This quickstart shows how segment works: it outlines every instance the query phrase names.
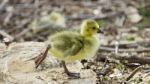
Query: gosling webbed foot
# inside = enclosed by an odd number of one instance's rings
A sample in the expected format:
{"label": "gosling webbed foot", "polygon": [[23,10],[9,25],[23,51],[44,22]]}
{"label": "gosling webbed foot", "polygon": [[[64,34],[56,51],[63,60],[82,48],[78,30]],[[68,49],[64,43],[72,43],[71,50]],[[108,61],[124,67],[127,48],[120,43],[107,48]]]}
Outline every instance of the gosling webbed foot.
{"label": "gosling webbed foot", "polygon": [[48,52],[48,51],[51,47],[49,44],[46,49],[42,55],[41,53],[37,59],[35,59],[36,68],[38,68],[38,67],[43,61],[47,56]]}
{"label": "gosling webbed foot", "polygon": [[62,63],[65,73],[68,75],[69,79],[76,79],[80,78],[80,73],[74,73],[70,72],[66,66],[66,65],[65,61],[62,61]]}

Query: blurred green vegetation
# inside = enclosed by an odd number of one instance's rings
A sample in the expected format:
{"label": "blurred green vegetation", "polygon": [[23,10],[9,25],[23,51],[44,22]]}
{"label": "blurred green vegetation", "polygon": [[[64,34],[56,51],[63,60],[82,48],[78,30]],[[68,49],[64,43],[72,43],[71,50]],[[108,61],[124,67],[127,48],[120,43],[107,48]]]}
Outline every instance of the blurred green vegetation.
{"label": "blurred green vegetation", "polygon": [[150,15],[150,6],[149,5],[147,6],[142,6],[138,8],[139,14],[145,17],[149,17]]}
{"label": "blurred green vegetation", "polygon": [[127,39],[129,41],[134,41],[135,39],[135,37],[133,36],[128,36]]}
{"label": "blurred green vegetation", "polygon": [[143,17],[143,19],[140,23],[136,24],[137,27],[141,29],[148,27],[150,27],[150,5],[146,5],[148,6],[142,6],[138,8],[138,9],[139,14]]}
{"label": "blurred green vegetation", "polygon": [[100,26],[100,27],[104,27],[106,24],[104,20],[99,20],[97,21]]}

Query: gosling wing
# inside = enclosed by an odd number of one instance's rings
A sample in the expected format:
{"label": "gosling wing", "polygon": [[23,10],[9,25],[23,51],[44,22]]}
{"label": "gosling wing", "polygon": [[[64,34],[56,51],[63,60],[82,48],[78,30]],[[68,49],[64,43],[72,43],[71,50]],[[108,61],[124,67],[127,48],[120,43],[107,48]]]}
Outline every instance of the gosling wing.
{"label": "gosling wing", "polygon": [[76,55],[82,48],[83,50],[84,45],[82,37],[76,33],[68,32],[63,32],[65,33],[61,33],[57,35],[57,34],[51,38],[51,43],[52,43],[54,48],[64,53],[64,56],[71,56]]}

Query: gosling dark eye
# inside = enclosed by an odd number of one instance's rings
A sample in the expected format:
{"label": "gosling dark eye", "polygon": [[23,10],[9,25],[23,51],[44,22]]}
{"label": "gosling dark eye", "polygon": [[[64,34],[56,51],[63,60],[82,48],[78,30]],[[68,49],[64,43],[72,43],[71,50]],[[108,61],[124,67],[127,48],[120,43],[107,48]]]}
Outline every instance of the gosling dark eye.
{"label": "gosling dark eye", "polygon": [[94,30],[97,28],[93,27],[91,28]]}

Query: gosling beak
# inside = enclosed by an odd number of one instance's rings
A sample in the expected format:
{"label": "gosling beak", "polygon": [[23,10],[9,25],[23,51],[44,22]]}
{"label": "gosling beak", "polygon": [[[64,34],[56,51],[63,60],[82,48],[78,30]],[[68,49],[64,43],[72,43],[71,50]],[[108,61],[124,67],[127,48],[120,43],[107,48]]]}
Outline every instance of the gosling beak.
{"label": "gosling beak", "polygon": [[104,28],[100,28],[97,32],[98,33],[104,33]]}

